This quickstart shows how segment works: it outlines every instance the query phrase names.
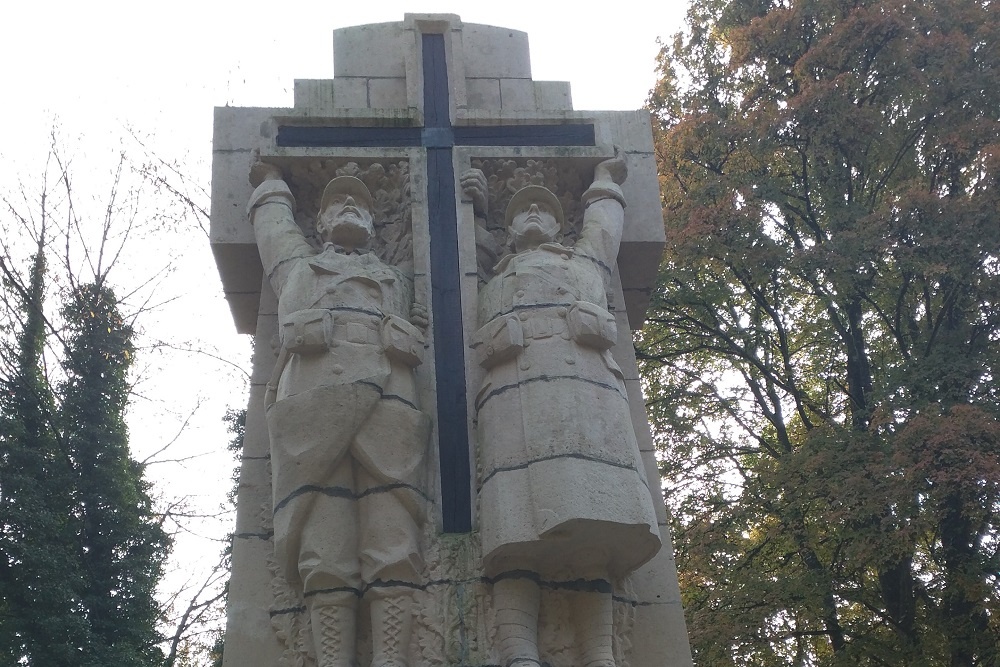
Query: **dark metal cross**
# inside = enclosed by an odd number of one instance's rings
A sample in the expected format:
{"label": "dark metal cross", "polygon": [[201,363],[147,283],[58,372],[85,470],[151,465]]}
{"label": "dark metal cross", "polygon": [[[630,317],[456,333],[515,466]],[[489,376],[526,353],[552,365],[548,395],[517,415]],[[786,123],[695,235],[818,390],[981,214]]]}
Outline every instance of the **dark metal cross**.
{"label": "dark metal cross", "polygon": [[278,128],[276,145],[290,147],[422,147],[426,149],[428,185],[427,196],[430,233],[431,289],[435,351],[437,408],[443,523],[444,532],[461,533],[471,531],[472,510],[463,328],[458,242],[458,218],[455,205],[456,185],[452,153],[454,146],[595,146],[594,126],[590,124],[453,126],[451,122],[448,75],[444,36],[440,34],[423,34],[422,38],[424,93],[424,127],[328,127],[284,125]]}

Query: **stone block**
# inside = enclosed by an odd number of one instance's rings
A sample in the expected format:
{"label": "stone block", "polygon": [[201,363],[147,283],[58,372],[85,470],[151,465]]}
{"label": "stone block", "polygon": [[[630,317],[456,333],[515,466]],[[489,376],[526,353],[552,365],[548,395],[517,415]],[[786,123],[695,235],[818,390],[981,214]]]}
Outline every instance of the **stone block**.
{"label": "stone block", "polygon": [[223,667],[246,667],[250,665],[278,665],[281,657],[282,648],[271,624],[268,612],[272,603],[271,592],[271,576],[266,564],[273,547],[270,542],[256,539],[242,539],[236,538],[233,545],[232,568],[227,608],[226,650]]}
{"label": "stone block", "polygon": [[506,111],[532,111],[536,110],[534,83],[529,79],[523,79],[501,78],[500,83],[501,110]]}
{"label": "stone block", "polygon": [[636,380],[626,381],[626,386],[630,404],[630,411],[640,451],[655,451],[655,444],[652,435],[647,413],[643,401],[640,382]]}
{"label": "stone block", "polygon": [[500,95],[500,83],[499,79],[466,79],[467,101],[468,108],[479,109],[496,109],[500,107],[501,100]]}
{"label": "stone block", "polygon": [[527,34],[521,31],[478,24],[465,23],[462,27],[466,76],[472,78],[531,78],[530,61]]}
{"label": "stone block", "polygon": [[679,589],[676,583],[676,567],[671,536],[668,526],[662,523],[659,528],[662,547],[653,558],[634,572],[632,576],[635,587],[637,600],[643,605],[680,604],[680,596]]}
{"label": "stone block", "polygon": [[217,153],[221,152],[253,150],[272,138],[271,117],[287,113],[289,109],[253,107],[216,107],[214,111],[213,150]]}
{"label": "stone block", "polygon": [[623,147],[627,146],[628,152],[653,154],[654,150],[649,112],[644,110],[635,110],[633,111],[622,111],[600,112],[601,116],[607,118],[610,129]]}
{"label": "stone block", "polygon": [[257,302],[259,298],[259,294],[255,292],[246,293],[226,292],[225,297],[233,317],[236,332],[240,334],[252,334],[255,329]]}
{"label": "stone block", "polygon": [[627,219],[618,260],[618,264],[630,322],[633,329],[641,329],[652,288],[656,285],[665,239],[659,195],[659,188],[655,160],[652,154],[628,153],[629,176],[622,188],[629,206],[626,210]]}
{"label": "stone block", "polygon": [[294,105],[296,109],[312,115],[320,115],[331,112],[335,108],[334,89],[334,79],[295,79],[294,84]]}
{"label": "stone block", "polygon": [[278,331],[276,315],[259,315],[255,336],[255,345],[251,378],[252,384],[264,384],[270,379],[276,359],[273,343]]}
{"label": "stone block", "polygon": [[[639,379],[631,328],[628,320],[627,309],[627,301],[622,288],[620,274],[617,270],[612,277],[612,288],[610,294],[614,310],[618,332],[618,339],[616,344],[612,349],[612,354],[622,370],[623,375],[626,381]],[[619,263],[621,263],[621,254],[619,254]]]}
{"label": "stone block", "polygon": [[569,82],[549,81],[536,81],[534,84],[535,89],[534,93],[536,106],[539,111],[551,111],[572,110],[571,86]]}
{"label": "stone block", "polygon": [[631,664],[644,666],[693,667],[678,585],[672,542],[669,529],[665,524],[660,526],[663,547],[654,558],[633,575],[633,585],[639,597],[633,634],[633,647]]}
{"label": "stone block", "polygon": [[262,271],[256,245],[244,243],[217,243],[212,246],[213,254],[221,276],[223,277],[227,298],[229,294],[239,295],[259,292]]}
{"label": "stone block", "polygon": [[641,454],[644,470],[649,486],[650,494],[653,500],[653,504],[657,519],[658,524],[662,526],[667,522],[666,510],[660,480],[657,462],[655,456],[655,452],[644,450]]}
{"label": "stone block", "polygon": [[380,77],[405,78],[405,59],[412,53],[413,43],[413,33],[403,29],[403,24],[396,22],[355,26],[333,30],[334,72],[335,78],[346,77]]}
{"label": "stone block", "polygon": [[635,665],[665,667],[693,667],[683,615],[683,609],[679,602],[674,604],[656,604],[639,606],[636,610],[636,616],[632,636],[633,643],[630,664]]}
{"label": "stone block", "polygon": [[270,455],[270,448],[265,416],[264,402],[265,398],[265,384],[256,384],[251,386],[242,456],[246,458],[264,459]]}
{"label": "stone block", "polygon": [[333,96],[335,108],[342,109],[362,109],[368,107],[368,79],[363,77],[342,77],[333,79]]}
{"label": "stone block", "polygon": [[253,147],[248,147],[243,149],[214,152],[212,168],[213,192],[210,214],[210,239],[213,244],[235,244],[256,245],[252,228],[248,223],[246,213],[246,204],[252,191],[248,179],[249,170],[254,158]]}
{"label": "stone block", "polygon": [[277,297],[272,290],[268,281],[261,279],[259,313],[259,315],[276,315],[278,306]]}
{"label": "stone block", "polygon": [[371,108],[404,108],[408,107],[406,82],[405,78],[371,78],[368,82],[368,103]]}
{"label": "stone block", "polygon": [[264,458],[254,458],[242,457],[238,491],[238,498],[235,534],[242,539],[269,539],[271,531],[266,525],[263,514],[265,508],[269,507],[271,492],[271,480],[268,460]]}
{"label": "stone block", "polygon": [[629,175],[622,187],[629,209],[634,209],[623,234],[623,242],[657,242],[662,244],[665,239],[659,191],[658,175],[654,155],[645,153],[628,153],[627,158]]}

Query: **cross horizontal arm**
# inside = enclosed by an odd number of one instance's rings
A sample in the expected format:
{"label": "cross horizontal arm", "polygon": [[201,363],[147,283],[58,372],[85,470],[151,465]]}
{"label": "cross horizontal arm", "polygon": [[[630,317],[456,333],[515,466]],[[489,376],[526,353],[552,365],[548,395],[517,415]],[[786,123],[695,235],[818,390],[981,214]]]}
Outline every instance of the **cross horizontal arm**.
{"label": "cross horizontal arm", "polygon": [[462,126],[428,128],[410,127],[340,127],[318,126],[279,126],[276,145],[288,147],[416,147],[420,146],[438,148],[456,146],[524,146],[528,147],[557,146],[595,146],[595,132],[593,124],[559,124]]}

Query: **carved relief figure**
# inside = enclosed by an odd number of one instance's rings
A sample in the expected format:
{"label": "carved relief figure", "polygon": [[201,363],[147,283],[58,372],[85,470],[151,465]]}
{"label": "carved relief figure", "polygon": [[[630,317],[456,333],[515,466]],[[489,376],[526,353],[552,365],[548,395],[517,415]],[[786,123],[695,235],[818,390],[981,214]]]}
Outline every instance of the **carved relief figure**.
{"label": "carved relief figure", "polygon": [[255,188],[248,207],[264,269],[278,298],[280,352],[268,391],[267,421],[272,451],[275,556],[287,581],[300,592],[308,608],[318,667],[350,667],[356,663],[357,614],[362,597],[370,604],[374,667],[404,667],[412,622],[412,593],[419,584],[422,564],[418,541],[426,497],[421,475],[430,429],[429,418],[417,408],[413,368],[422,362],[423,338],[420,327],[426,326],[426,310],[413,304],[412,278],[366,251],[373,234],[372,196],[362,181],[346,175],[332,179],[323,192],[316,228],[325,245],[319,251],[308,243],[293,217],[295,201],[278,168],[258,162],[250,176]]}
{"label": "carved relief figure", "polygon": [[[631,422],[622,373],[609,352],[617,340],[615,318],[608,310],[607,293],[622,234],[625,201],[620,186],[627,174],[621,154],[596,166],[593,183],[583,195],[585,210],[578,240],[572,248],[554,242],[564,221],[559,199],[545,187],[531,185],[516,192],[505,214],[515,252],[502,258],[479,295],[479,330],[473,338],[479,364],[485,369],[485,378],[476,400],[481,477],[479,481],[480,527],[486,573],[493,581],[497,649],[504,667],[540,666],[537,625],[541,584],[575,591],[573,628],[584,667],[613,667],[611,580],[626,575],[651,558],[661,546],[653,506]],[[473,169],[462,176],[462,185],[481,217],[486,204],[485,179]]]}

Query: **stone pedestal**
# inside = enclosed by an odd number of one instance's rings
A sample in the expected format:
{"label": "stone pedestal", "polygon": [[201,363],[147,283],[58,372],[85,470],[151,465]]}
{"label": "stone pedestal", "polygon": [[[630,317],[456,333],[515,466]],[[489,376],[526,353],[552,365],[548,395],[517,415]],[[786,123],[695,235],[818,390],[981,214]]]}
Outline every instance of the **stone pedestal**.
{"label": "stone pedestal", "polygon": [[[568,83],[532,81],[526,34],[508,29],[464,23],[455,15],[410,15],[399,22],[334,30],[334,80],[296,80],[294,108],[217,108],[215,114],[211,242],[237,330],[255,336],[253,378],[240,480],[226,640],[226,667],[322,664],[310,612],[316,596],[286,572],[275,555],[275,505],[292,502],[273,486],[274,451],[265,417],[289,361],[287,312],[279,328],[279,301],[272,289],[281,261],[266,259],[267,276],[247,209],[252,196],[286,214],[319,256],[324,251],[314,229],[327,183],[339,176],[356,176],[371,191],[375,235],[370,247],[380,263],[411,281],[412,302],[426,309],[428,324],[415,317],[423,341],[422,362],[411,360],[415,397],[409,404],[424,412],[432,426],[420,479],[420,581],[408,583],[403,612],[384,601],[393,581],[387,576],[354,585],[356,623],[329,622],[356,638],[356,658],[362,665],[381,664],[492,666],[504,662],[495,597],[498,579],[522,577],[537,586],[538,661],[556,667],[580,666],[587,636],[572,620],[582,592],[611,589],[614,663],[636,667],[691,665],[658,473],[629,332],[642,324],[664,242],[649,118],[646,113],[573,111]],[[527,184],[545,185],[560,200],[565,220],[557,242],[575,256],[587,256],[577,249],[596,166],[614,157],[619,146],[629,172],[619,192],[626,204],[616,267],[610,259],[601,303],[617,325],[617,344],[609,351],[628,404],[637,452],[630,473],[647,486],[662,547],[635,571],[562,572],[557,562],[501,575],[484,565],[482,494],[486,440],[501,424],[484,430],[477,421],[486,371],[473,347],[481,322],[480,295],[495,273],[489,244],[506,253],[504,210],[514,191]],[[251,167],[262,162],[277,169],[291,196],[263,200],[250,181]],[[350,489],[311,483],[295,492],[295,499],[313,494],[359,502],[371,489]],[[486,178],[487,211],[483,211],[459,181],[474,168]],[[569,504],[601,494],[601,481],[590,478],[567,490]],[[351,326],[331,317],[326,342],[355,335]],[[382,655],[387,642],[406,641],[394,663]],[[368,341],[391,358],[383,332]],[[587,548],[601,549],[602,532],[591,530]],[[363,458],[353,448],[346,466],[363,467]],[[380,530],[377,517],[367,517],[365,530]],[[552,331],[575,346],[568,329]],[[542,337],[536,324],[528,344]],[[401,625],[385,615],[406,616]],[[382,399],[394,391],[380,385]],[[527,469],[537,461],[513,463]],[[599,414],[602,405],[582,408]]]}

